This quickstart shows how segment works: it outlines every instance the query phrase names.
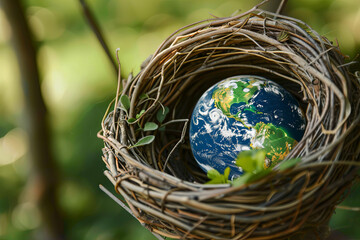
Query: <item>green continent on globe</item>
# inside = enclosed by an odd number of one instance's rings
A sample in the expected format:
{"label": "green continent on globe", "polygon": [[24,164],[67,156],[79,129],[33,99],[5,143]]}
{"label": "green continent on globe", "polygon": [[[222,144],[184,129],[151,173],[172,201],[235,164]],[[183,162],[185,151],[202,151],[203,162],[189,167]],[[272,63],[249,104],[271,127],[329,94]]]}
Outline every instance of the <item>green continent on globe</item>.
{"label": "green continent on globe", "polygon": [[266,153],[266,158],[271,161],[264,164],[265,169],[271,165],[276,165],[279,161],[283,160],[290,151],[298,142],[294,139],[288,136],[288,134],[281,128],[276,127],[272,123],[268,123],[258,122],[255,127],[253,127],[256,132],[254,137],[251,140],[251,145],[250,143],[251,148],[256,149],[264,149]]}
{"label": "green continent on globe", "polygon": [[[239,81],[233,82],[229,81],[224,83],[225,87],[220,87],[214,90],[212,97],[214,100],[215,106],[223,112],[226,117],[232,118],[243,123],[247,127],[242,119],[238,117],[241,112],[239,112],[235,115],[231,114],[230,109],[233,104],[244,102],[247,106],[249,104],[249,100],[253,97],[256,92],[266,85],[265,84],[253,85],[260,82],[254,79],[247,82]],[[244,109],[253,112],[257,112],[256,108],[252,105]],[[228,86],[225,84],[230,82],[233,84],[228,84]]]}

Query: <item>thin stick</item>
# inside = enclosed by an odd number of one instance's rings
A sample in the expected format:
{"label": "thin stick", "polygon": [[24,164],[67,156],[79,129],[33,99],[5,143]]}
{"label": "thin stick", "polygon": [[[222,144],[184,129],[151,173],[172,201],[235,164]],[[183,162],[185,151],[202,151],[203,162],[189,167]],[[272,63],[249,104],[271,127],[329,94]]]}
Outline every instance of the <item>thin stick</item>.
{"label": "thin stick", "polygon": [[347,210],[360,212],[360,207],[356,207],[342,206],[336,206],[337,209]]}
{"label": "thin stick", "polygon": [[[119,199],[108,190],[102,185],[100,183],[99,187],[102,191],[112,199],[125,210],[130,214],[136,219],[138,220],[134,214],[132,212],[129,207],[128,207]],[[152,232],[147,228],[153,236],[154,235],[157,239],[161,240],[164,240],[161,236],[153,232]]]}
{"label": "thin stick", "polygon": [[[117,88],[115,102],[114,108],[113,121],[114,126],[115,126],[116,110],[118,107],[118,105],[119,95],[122,90],[123,86],[122,87],[121,74],[121,64],[119,58],[118,53],[120,50],[118,47],[116,50],[116,57],[118,65],[118,77]],[[116,129],[115,138],[117,139],[118,132]]]}
{"label": "thin stick", "polygon": [[99,187],[101,190],[111,198],[119,205],[130,214],[136,219],[137,219],[135,215],[132,212],[129,207],[128,207],[119,199],[108,190],[102,185],[100,183]]}
{"label": "thin stick", "polygon": [[102,33],[98,23],[95,18],[93,13],[92,13],[85,0],[80,0],[80,1],[85,18],[87,21],[93,32],[96,36],[98,40],[106,54],[114,69],[117,75],[118,69],[117,65],[111,54],[108,46]]}
{"label": "thin stick", "polygon": [[289,0],[282,0],[280,3],[276,12],[276,15],[278,15],[282,13],[288,1]]}
{"label": "thin stick", "polygon": [[163,170],[164,172],[167,166],[168,160],[169,162],[170,157],[175,150],[178,146],[179,144],[183,142],[186,134],[187,125],[188,123],[188,119],[186,119],[182,132],[180,140],[179,140],[173,148],[168,155],[168,156],[164,164]]}

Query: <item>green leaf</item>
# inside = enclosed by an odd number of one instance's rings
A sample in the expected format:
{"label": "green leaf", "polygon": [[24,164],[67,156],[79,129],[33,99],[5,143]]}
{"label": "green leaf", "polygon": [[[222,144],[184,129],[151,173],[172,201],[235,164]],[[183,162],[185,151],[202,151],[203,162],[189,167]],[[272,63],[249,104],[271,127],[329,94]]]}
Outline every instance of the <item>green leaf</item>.
{"label": "green leaf", "polygon": [[272,169],[270,168],[266,169],[264,169],[260,171],[255,173],[256,174],[251,174],[253,175],[249,178],[247,183],[254,182],[266,176],[270,173],[271,173]]}
{"label": "green leaf", "polygon": [[149,98],[149,95],[145,93],[144,93],[139,96],[140,100],[146,99]]}
{"label": "green leaf", "polygon": [[152,122],[147,122],[146,124],[145,122],[144,131],[153,131],[157,129],[158,127],[158,125],[156,123]]}
{"label": "green leaf", "polygon": [[263,165],[265,160],[265,155],[266,155],[265,151],[264,151],[260,149],[252,149],[254,150],[243,151],[238,154],[235,164],[243,169],[243,171],[248,172],[253,172],[255,171],[264,169]]}
{"label": "green leaf", "polygon": [[237,158],[236,161],[236,165],[242,168],[245,173],[241,176],[233,180],[232,185],[235,186],[241,186],[241,185],[250,183],[262,178],[269,174],[273,168],[269,168],[265,169],[264,166],[265,159],[266,155],[266,152],[262,149],[252,149],[254,150],[243,151],[239,153]]}
{"label": "green leaf", "polygon": [[227,180],[228,179],[230,172],[230,167],[227,167],[224,171],[224,176]]}
{"label": "green leaf", "polygon": [[144,109],[139,112],[141,113],[136,114],[136,119],[138,119],[144,114],[145,110]]}
{"label": "green leaf", "polygon": [[206,182],[206,184],[220,184],[227,183],[227,182],[224,177],[225,176],[221,175],[219,177],[209,180],[211,181]]}
{"label": "green leaf", "polygon": [[207,173],[207,175],[210,180],[205,184],[218,184],[229,183],[228,177],[230,173],[230,167],[228,167],[224,170],[224,174],[220,174],[216,169],[210,169]]}
{"label": "green leaf", "polygon": [[256,181],[268,175],[271,171],[270,167],[269,169],[265,169],[259,170],[253,173],[254,172],[247,172],[245,173],[241,176],[233,180],[232,185],[232,186],[236,187],[237,186],[242,186],[240,185],[251,183]]}
{"label": "green leaf", "polygon": [[120,101],[123,107],[127,110],[130,108],[130,103],[131,105],[129,97],[127,95],[123,95],[120,97]]}
{"label": "green leaf", "polygon": [[136,121],[136,119],[135,118],[131,118],[126,121],[130,124]]}
{"label": "green leaf", "polygon": [[210,169],[207,173],[207,177],[210,179],[214,179],[219,176],[222,175],[215,169]]}
{"label": "green leaf", "polygon": [[279,166],[279,170],[283,170],[293,167],[301,161],[301,158],[293,158],[286,161],[283,161]]}
{"label": "green leaf", "polygon": [[237,178],[232,181],[232,186],[236,187],[239,186],[246,184],[249,180],[251,176],[254,173],[248,172],[245,173],[241,176]]}
{"label": "green leaf", "polygon": [[161,108],[159,109],[157,113],[157,117],[156,115],[158,121],[161,123],[165,120],[166,116],[169,112],[169,108],[167,107],[163,108],[165,109]]}
{"label": "green leaf", "polygon": [[154,135],[150,135],[146,136],[138,140],[138,142],[134,144],[135,145],[128,147],[130,148],[137,147],[150,144],[151,143],[154,141],[155,137]]}

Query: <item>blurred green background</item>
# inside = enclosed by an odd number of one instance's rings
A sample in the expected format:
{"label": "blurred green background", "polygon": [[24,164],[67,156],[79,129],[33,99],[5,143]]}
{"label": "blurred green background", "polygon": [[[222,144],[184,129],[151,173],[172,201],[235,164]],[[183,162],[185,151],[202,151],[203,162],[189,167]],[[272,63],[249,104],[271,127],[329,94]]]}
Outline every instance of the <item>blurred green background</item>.
{"label": "blurred green background", "polygon": [[[101,172],[106,168],[101,159],[102,141],[96,138],[96,134],[100,128],[100,122],[108,104],[115,94],[116,86],[116,79],[113,69],[96,39],[84,20],[79,2],[75,0],[52,1],[46,0],[25,0],[24,4],[28,21],[34,34],[38,50],[38,63],[42,77],[41,88],[49,113],[53,143],[52,150],[60,169],[62,182],[59,190],[60,204],[64,213],[67,239],[105,240],[110,239],[132,240],[137,239],[155,239],[146,229],[99,190],[98,185],[103,184],[109,189],[113,189]],[[26,132],[22,129],[24,106],[20,83],[20,75],[15,55],[10,45],[11,33],[4,11],[0,8],[0,239],[33,239],[33,234],[42,224],[39,211],[26,190],[30,168],[27,157],[28,143]],[[131,72],[137,73],[140,65],[157,47],[167,36],[180,27],[199,20],[209,18],[213,15],[221,17],[231,15],[238,9],[244,11],[252,7],[255,1],[215,0],[136,0],[132,1],[120,0],[89,0],[88,4],[98,18],[113,54],[116,48],[121,48],[119,53],[124,77]],[[288,15],[305,21],[321,34],[338,43],[342,51],[353,60],[360,51],[360,5],[358,0],[303,0],[289,2],[286,11]],[[360,240],[360,212],[338,209],[331,221],[331,227],[344,233],[351,238]],[[351,190],[348,197],[341,205],[356,207],[360,205],[359,184],[355,184]]]}

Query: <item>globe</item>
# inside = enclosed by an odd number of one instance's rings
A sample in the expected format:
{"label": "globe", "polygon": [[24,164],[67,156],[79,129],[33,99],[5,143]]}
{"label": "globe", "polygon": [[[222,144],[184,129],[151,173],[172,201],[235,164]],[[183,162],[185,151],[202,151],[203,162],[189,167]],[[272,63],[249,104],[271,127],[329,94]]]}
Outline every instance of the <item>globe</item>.
{"label": "globe", "polygon": [[237,156],[241,151],[256,149],[264,149],[266,153],[264,166],[268,167],[281,161],[301,139],[304,133],[306,121],[297,101],[289,92],[275,82],[259,76],[243,75],[228,78],[221,81],[209,88],[200,98],[194,108],[191,118],[189,134],[190,144],[194,158],[200,167],[206,172],[213,168],[221,173],[230,166],[230,173],[229,178],[233,179],[243,174],[243,170],[234,164]]}

